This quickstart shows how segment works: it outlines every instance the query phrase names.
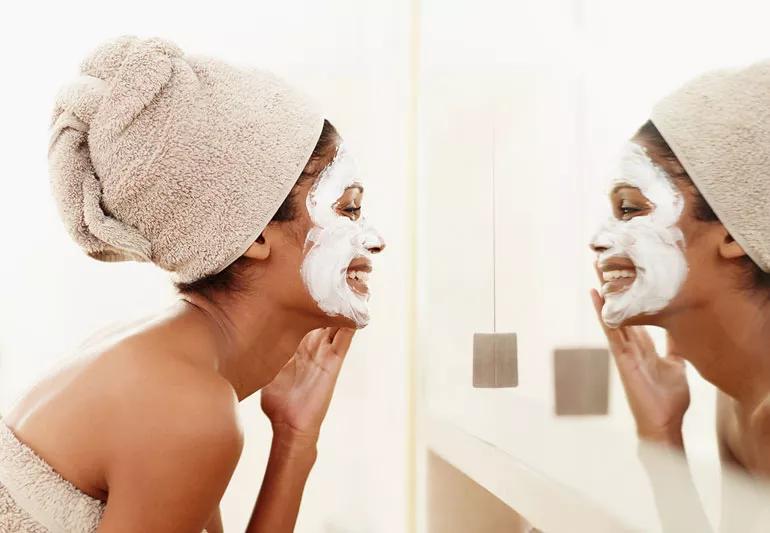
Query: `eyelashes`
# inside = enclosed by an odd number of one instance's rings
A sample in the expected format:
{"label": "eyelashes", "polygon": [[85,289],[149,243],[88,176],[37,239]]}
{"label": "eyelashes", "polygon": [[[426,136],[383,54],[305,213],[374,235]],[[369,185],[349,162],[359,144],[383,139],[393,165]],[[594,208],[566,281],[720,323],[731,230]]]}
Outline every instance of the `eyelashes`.
{"label": "eyelashes", "polygon": [[644,212],[645,208],[640,207],[637,205],[627,200],[623,200],[620,204],[618,208],[619,218],[624,220],[628,220],[632,218],[638,214]]}
{"label": "eyelashes", "polygon": [[349,218],[354,221],[359,220],[361,211],[361,206],[350,205],[340,209],[341,213],[345,216]]}

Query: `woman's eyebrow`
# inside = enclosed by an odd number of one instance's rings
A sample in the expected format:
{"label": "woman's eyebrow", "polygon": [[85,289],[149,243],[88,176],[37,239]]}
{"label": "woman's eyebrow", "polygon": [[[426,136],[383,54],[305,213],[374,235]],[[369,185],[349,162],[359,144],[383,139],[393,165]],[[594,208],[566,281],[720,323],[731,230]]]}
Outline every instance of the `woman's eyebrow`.
{"label": "woman's eyebrow", "polygon": [[363,185],[357,183],[347,187],[345,190],[358,189],[362,193],[364,192],[364,188]]}

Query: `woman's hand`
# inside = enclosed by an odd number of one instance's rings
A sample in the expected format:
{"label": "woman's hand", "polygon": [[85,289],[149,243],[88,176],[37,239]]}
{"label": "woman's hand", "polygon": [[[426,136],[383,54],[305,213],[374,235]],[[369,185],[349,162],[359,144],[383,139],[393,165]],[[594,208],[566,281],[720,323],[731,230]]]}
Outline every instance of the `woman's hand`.
{"label": "woman's hand", "polygon": [[276,438],[290,440],[294,443],[314,447],[320,432],[320,427],[327,412],[339,373],[355,332],[347,328],[325,328],[312,331],[303,339],[294,355],[269,385],[261,390],[261,407],[271,421]]}
{"label": "woman's hand", "polygon": [[329,406],[339,372],[355,332],[346,328],[326,328],[312,331],[302,340],[294,355],[276,376],[272,382],[262,389],[261,398],[262,409],[271,421],[274,433],[269,459],[259,495],[246,532],[292,532],[294,528],[305,483],[315,460],[316,445],[321,426]]}
{"label": "woman's hand", "polygon": [[668,353],[666,357],[659,357],[652,340],[645,328],[640,326],[621,327],[616,329],[607,327],[600,315],[604,301],[596,290],[592,290],[592,299],[600,323],[609,342],[609,346],[617,365],[630,407],[636,422],[638,435],[643,439],[683,447],[681,431],[684,415],[691,402],[684,361],[681,357],[675,354],[671,338],[668,338]]}

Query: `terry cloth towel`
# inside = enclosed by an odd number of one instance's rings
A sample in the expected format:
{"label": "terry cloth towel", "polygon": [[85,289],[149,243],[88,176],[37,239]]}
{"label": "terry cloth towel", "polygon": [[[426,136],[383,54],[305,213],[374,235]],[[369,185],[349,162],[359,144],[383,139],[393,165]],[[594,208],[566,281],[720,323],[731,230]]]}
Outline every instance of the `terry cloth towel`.
{"label": "terry cloth towel", "polygon": [[41,458],[28,447],[19,441],[7,426],[0,419],[0,531],[4,533],[16,532],[45,533],[75,533],[96,531],[104,509],[103,503],[83,493],[59,475]]}
{"label": "terry cloth towel", "polygon": [[701,193],[732,237],[739,243],[751,259],[765,272],[770,272],[770,129],[770,61],[763,61],[746,68],[715,71],[696,78],[659,102],[653,109],[651,119],[671,148]]}
{"label": "terry cloth towel", "polygon": [[106,261],[151,261],[171,273],[174,281],[187,283],[221,271],[237,259],[261,233],[297,181],[320,136],[324,119],[306,97],[273,75],[259,70],[237,68],[215,59],[185,55],[175,44],[159,39],[142,39],[128,36],[103,44],[82,63],[80,76],[62,88],[55,102],[49,148],[49,169],[54,198],[69,233],[89,256]]}
{"label": "terry cloth towel", "polygon": [[97,531],[106,504],[83,493],[53,470],[53,468],[27,446],[17,439],[13,432],[0,420],[0,533],[84,533]]}

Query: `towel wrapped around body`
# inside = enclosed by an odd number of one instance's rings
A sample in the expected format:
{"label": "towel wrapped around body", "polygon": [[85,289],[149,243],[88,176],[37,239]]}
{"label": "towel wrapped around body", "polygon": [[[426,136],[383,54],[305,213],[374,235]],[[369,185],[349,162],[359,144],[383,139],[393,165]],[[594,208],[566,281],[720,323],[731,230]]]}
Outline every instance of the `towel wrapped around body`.
{"label": "towel wrapped around body", "polygon": [[106,504],[85,494],[59,475],[56,471],[30,448],[20,441],[0,419],[0,533],[84,533],[97,531]]}
{"label": "towel wrapped around body", "polygon": [[29,447],[22,443],[4,423],[0,420],[0,531],[11,533],[21,532],[40,533],[67,533],[96,531],[106,504],[83,493],[62,477]]}

